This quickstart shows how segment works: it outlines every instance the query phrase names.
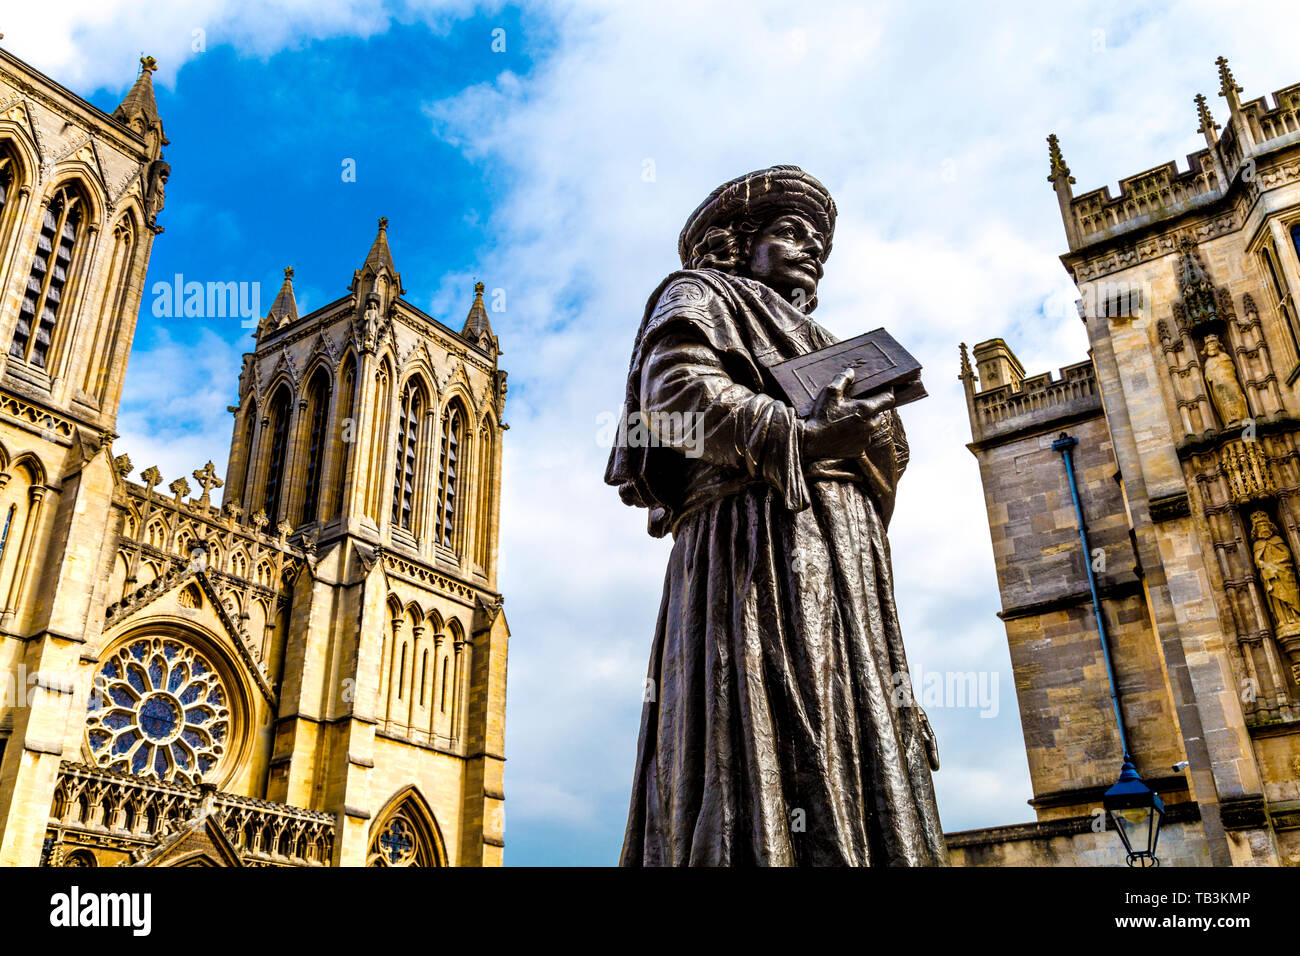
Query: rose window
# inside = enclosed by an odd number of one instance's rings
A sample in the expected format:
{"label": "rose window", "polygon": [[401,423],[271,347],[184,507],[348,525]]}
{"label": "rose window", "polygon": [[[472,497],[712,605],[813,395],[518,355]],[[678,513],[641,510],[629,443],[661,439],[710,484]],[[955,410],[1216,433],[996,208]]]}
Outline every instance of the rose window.
{"label": "rose window", "polygon": [[169,638],[140,638],[122,646],[104,663],[97,675],[87,721],[87,741],[97,766],[164,781],[199,782],[219,761],[224,752],[230,727],[229,697],[220,678],[211,663],[190,646]]}

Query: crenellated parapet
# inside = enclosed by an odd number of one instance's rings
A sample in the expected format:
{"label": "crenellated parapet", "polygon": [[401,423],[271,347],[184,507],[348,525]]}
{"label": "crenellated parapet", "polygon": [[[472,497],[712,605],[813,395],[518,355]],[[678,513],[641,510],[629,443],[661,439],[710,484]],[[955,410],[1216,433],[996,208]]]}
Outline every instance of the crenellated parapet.
{"label": "crenellated parapet", "polygon": [[1080,238],[1080,245],[1131,230],[1154,220],[1178,214],[1219,197],[1221,184],[1209,149],[1188,155],[1188,170],[1179,172],[1174,161],[1119,181],[1119,195],[1112,196],[1109,187],[1103,187],[1073,198],[1069,209]]}
{"label": "crenellated parapet", "polygon": [[1300,165],[1277,154],[1300,141],[1300,83],[1275,92],[1271,106],[1265,97],[1242,103],[1237,96],[1240,91],[1224,59],[1220,58],[1220,95],[1226,99],[1230,114],[1222,128],[1215,120],[1204,94],[1195,96],[1199,132],[1205,136],[1207,147],[1187,155],[1187,168],[1181,171],[1173,161],[1120,180],[1117,195],[1105,186],[1075,196],[1057,136],[1049,137],[1050,180],[1057,190],[1069,246],[1072,253],[1214,205],[1236,187],[1249,194],[1300,178]]}
{"label": "crenellated parapet", "polygon": [[[1085,361],[1063,367],[1058,379],[1048,372],[975,392],[973,375],[967,385],[971,414],[972,436],[975,444],[1002,440],[1083,417],[1092,417],[1100,412],[1101,402],[1092,361]],[[976,346],[977,354],[982,346]]]}

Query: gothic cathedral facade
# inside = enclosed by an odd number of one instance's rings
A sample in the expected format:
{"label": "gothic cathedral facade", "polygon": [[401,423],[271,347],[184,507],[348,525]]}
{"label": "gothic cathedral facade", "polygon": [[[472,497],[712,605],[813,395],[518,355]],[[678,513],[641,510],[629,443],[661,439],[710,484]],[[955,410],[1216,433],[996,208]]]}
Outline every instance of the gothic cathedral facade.
{"label": "gothic cathedral facade", "polygon": [[[949,835],[956,864],[1124,864],[1124,851],[1101,811],[1104,791],[1117,781],[1126,740],[1141,778],[1162,798],[1165,810],[1157,854],[1166,865],[1300,865],[1300,510],[1300,85],[1245,103],[1226,61],[1219,58],[1219,82],[1228,115],[1218,125],[1204,96],[1194,97],[1206,146],[1191,156],[1185,173],[1170,163],[1122,180],[1117,197],[1104,188],[1077,195],[1056,136],[1050,137],[1050,181],[1057,192],[1068,248],[1061,260],[1079,289],[1091,355],[1060,373],[1028,375],[1001,338],[962,348],[961,374],[985,499],[1032,783],[1035,822]],[[1113,708],[1102,640],[1110,649],[1118,701]]]}
{"label": "gothic cathedral facade", "polygon": [[133,88],[112,116],[100,111],[21,61],[0,50],[0,335],[9,346],[0,360],[0,865],[159,865],[386,866],[500,865],[504,846],[503,748],[508,631],[496,582],[505,375],[479,284],[463,329],[456,331],[407,303],[384,220],[345,297],[299,316],[290,269],[244,360],[224,480],[212,462],[171,480],[114,452],[114,424],[168,174],[148,57]]}

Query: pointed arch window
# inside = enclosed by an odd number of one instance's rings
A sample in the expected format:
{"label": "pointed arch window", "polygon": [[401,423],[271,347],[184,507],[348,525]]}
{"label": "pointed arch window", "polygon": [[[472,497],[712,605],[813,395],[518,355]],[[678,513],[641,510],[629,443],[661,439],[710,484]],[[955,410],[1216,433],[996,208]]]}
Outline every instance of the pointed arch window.
{"label": "pointed arch window", "polygon": [[9,354],[45,369],[57,323],[68,311],[66,294],[74,260],[85,234],[85,201],[70,186],[59,189],[45,208],[34,255]]}
{"label": "pointed arch window", "polygon": [[1271,287],[1275,297],[1278,311],[1291,337],[1291,345],[1297,356],[1300,356],[1300,325],[1297,321],[1296,306],[1294,295],[1287,284],[1278,253],[1277,247],[1271,239],[1261,247],[1260,252]]}
{"label": "pointed arch window", "polygon": [[387,809],[380,812],[371,830],[366,865],[374,867],[434,867],[447,865],[446,850],[440,835],[437,822],[427,802],[416,789],[412,787],[394,796]]}
{"label": "pointed arch window", "polygon": [[345,362],[341,376],[337,398],[336,428],[338,433],[332,507],[330,509],[330,517],[335,517],[342,512],[347,479],[353,459],[352,448],[354,444],[355,424],[352,420],[357,371],[355,357],[349,356]]}
{"label": "pointed arch window", "polygon": [[[18,214],[15,210],[14,200],[17,198],[21,175],[21,166],[12,143],[3,141],[0,145],[0,227],[6,226],[10,219]],[[0,244],[9,233],[9,228],[0,228]]]}
{"label": "pointed arch window", "polygon": [[11,504],[6,514],[3,526],[3,530],[0,530],[0,559],[1,561],[7,544],[9,533],[16,510],[16,504]]}
{"label": "pointed arch window", "polygon": [[328,375],[321,368],[314,377],[308,391],[308,415],[309,423],[307,468],[305,480],[302,522],[310,522],[316,519],[320,503],[326,442],[326,433],[330,396]]}
{"label": "pointed arch window", "polygon": [[398,681],[397,696],[400,701],[404,696],[407,653],[407,643],[403,642],[401,647],[399,676]]}
{"label": "pointed arch window", "polygon": [[107,276],[100,305],[100,313],[87,358],[82,385],[82,390],[100,402],[104,399],[120,337],[120,323],[127,310],[131,292],[130,283],[126,278],[135,254],[135,231],[131,215],[125,215],[114,227],[107,262]]}
{"label": "pointed arch window", "polygon": [[491,426],[485,423],[480,430],[478,482],[478,504],[476,509],[475,560],[483,572],[488,572],[491,559],[492,543],[492,513],[495,497],[495,455],[493,435]]}
{"label": "pointed arch window", "polygon": [[463,450],[465,417],[459,405],[453,402],[447,408],[442,417],[435,519],[436,541],[447,547],[453,547],[458,510],[460,460]]}
{"label": "pointed arch window", "polygon": [[370,452],[368,456],[366,514],[377,522],[380,518],[383,481],[383,470],[386,460],[391,422],[390,406],[392,395],[392,377],[386,357],[375,373],[376,426],[370,437]]}
{"label": "pointed arch window", "polygon": [[6,147],[0,147],[0,218],[8,207],[14,197],[17,178],[15,160]]}
{"label": "pointed arch window", "polygon": [[254,471],[256,460],[254,452],[255,427],[258,415],[256,405],[250,402],[245,413],[245,424],[243,436],[242,454],[244,459],[243,480],[238,493],[231,496],[242,502],[249,502],[253,493]]}
{"label": "pointed arch window", "polygon": [[290,415],[290,394],[287,386],[281,386],[271,404],[270,411],[270,437],[268,465],[263,505],[269,523],[274,528],[280,505],[284,480],[284,470],[286,462],[288,422]]}
{"label": "pointed arch window", "polygon": [[425,699],[425,691],[427,675],[428,661],[428,650],[427,648],[422,651],[420,678],[419,704],[424,707]]}
{"label": "pointed arch window", "polygon": [[397,458],[395,471],[392,520],[395,527],[414,532],[418,461],[419,434],[424,407],[423,394],[417,385],[410,383],[404,389],[399,410],[397,452]]}

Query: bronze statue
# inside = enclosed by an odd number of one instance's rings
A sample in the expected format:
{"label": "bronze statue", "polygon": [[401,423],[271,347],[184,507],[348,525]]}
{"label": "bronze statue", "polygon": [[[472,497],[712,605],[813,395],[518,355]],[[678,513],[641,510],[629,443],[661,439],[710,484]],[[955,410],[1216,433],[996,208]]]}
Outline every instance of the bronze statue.
{"label": "bronze statue", "polygon": [[1244,422],[1249,416],[1248,406],[1237,376],[1232,357],[1223,351],[1218,336],[1211,334],[1206,336],[1203,347],[1204,363],[1204,374],[1214,408],[1225,428]]}
{"label": "bronze statue", "polygon": [[1279,637],[1294,635],[1300,628],[1300,593],[1291,552],[1268,515],[1262,511],[1255,511],[1251,516],[1253,557],[1263,585]]}
{"label": "bronze statue", "polygon": [[683,269],[668,276],[650,297],[633,350],[623,411],[629,420],[647,422],[653,441],[616,441],[605,478],[628,504],[648,508],[650,534],[674,537],[650,662],[631,805],[621,860],[622,865],[943,865],[947,857],[930,775],[938,760],[928,721],[913,701],[895,603],[886,529],[909,448],[890,392],[846,399],[847,371],[822,392],[807,420],[798,418],[767,369],[837,341],[809,317],[832,240],[836,209],[823,185],[795,166],[777,166],[719,186],[691,215],[678,241]]}

